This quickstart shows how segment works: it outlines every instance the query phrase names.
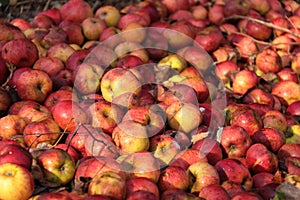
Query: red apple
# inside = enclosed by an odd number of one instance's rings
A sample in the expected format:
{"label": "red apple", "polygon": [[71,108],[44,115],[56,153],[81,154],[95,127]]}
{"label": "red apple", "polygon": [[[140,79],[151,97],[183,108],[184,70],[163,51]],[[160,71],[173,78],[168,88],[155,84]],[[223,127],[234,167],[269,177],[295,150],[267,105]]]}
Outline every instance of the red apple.
{"label": "red apple", "polygon": [[176,155],[170,163],[169,166],[173,166],[180,167],[186,170],[187,170],[189,166],[190,166],[194,163],[199,162],[207,162],[207,158],[199,151],[195,149],[186,149],[182,151],[177,155]]}
{"label": "red apple", "polygon": [[278,97],[283,100],[284,100],[283,102],[289,105],[294,102],[299,100],[300,98],[300,85],[292,81],[286,80],[288,81],[281,81],[274,85],[272,89],[272,94]]}
{"label": "red apple", "polygon": [[47,144],[53,145],[61,135],[61,131],[58,125],[55,121],[50,118],[45,119],[37,122],[33,122],[26,125],[24,129],[23,134],[24,140],[27,146],[33,148],[37,147],[40,144],[46,143]]}
{"label": "red apple", "polygon": [[26,124],[25,120],[21,117],[17,115],[15,115],[9,114],[1,118],[0,119],[0,137],[3,139],[8,139],[15,136],[22,135],[23,133],[24,127],[25,129]]}
{"label": "red apple", "polygon": [[43,71],[35,69],[31,70],[28,70],[21,73],[19,78],[16,83],[17,93],[18,91],[18,96],[23,100],[33,100],[39,102],[43,102],[47,96],[52,90],[52,81],[47,73]]}
{"label": "red apple", "polygon": [[300,144],[285,143],[287,144],[282,145],[280,149],[278,151],[277,156],[279,160],[285,160],[286,158],[291,156],[292,157],[300,157]]}
{"label": "red apple", "polygon": [[74,22],[78,22],[80,23],[85,19],[93,16],[93,10],[91,6],[86,2],[82,0],[72,0],[62,5],[60,9],[60,12],[62,20],[69,20]]}
{"label": "red apple", "polygon": [[215,167],[219,174],[221,183],[225,182],[226,181],[230,181],[234,183],[242,185],[243,189],[247,191],[250,191],[252,187],[252,180],[250,172],[247,167],[238,160],[233,158],[226,158],[222,160],[221,160],[216,163]]}
{"label": "red apple", "polygon": [[180,167],[176,166],[170,166],[166,168],[161,172],[158,182],[158,187],[161,192],[163,192],[170,189],[177,189],[186,190],[188,189],[190,180],[188,172],[184,169]]}
{"label": "red apple", "polygon": [[126,180],[126,195],[127,197],[131,196],[131,194],[137,191],[144,191],[152,193],[157,199],[159,196],[159,190],[157,185],[149,179],[148,178],[140,177],[136,177],[134,178],[133,178]]}
{"label": "red apple", "polygon": [[81,156],[80,152],[78,152],[75,148],[70,145],[68,145],[64,143],[60,143],[56,145],[55,148],[58,148],[63,150],[67,152],[72,158],[75,164],[76,164],[78,160],[79,160]]}
{"label": "red apple", "polygon": [[219,199],[219,198],[223,200],[229,200],[230,198],[230,197],[226,190],[221,186],[217,184],[212,184],[205,187],[200,191],[198,196],[207,200]]}
{"label": "red apple", "polygon": [[102,20],[100,18],[94,17],[88,17],[83,20],[81,24],[83,34],[87,40],[98,40],[103,31],[106,27],[106,23]]}
{"label": "red apple", "polygon": [[121,17],[120,12],[115,6],[109,5],[106,5],[99,7],[96,11],[94,16],[99,18],[105,22],[108,27],[115,27],[117,26],[119,21]]}
{"label": "red apple", "polygon": [[52,111],[52,109],[55,105],[57,102],[67,100],[72,100],[76,102],[78,101],[78,97],[70,90],[66,90],[62,89],[63,90],[58,90],[53,92],[48,95],[43,104],[51,111]]}
{"label": "red apple", "polygon": [[221,31],[218,27],[214,26],[208,26],[196,33],[195,40],[196,43],[201,47],[208,52],[211,52],[215,50],[220,46],[224,39]]}
{"label": "red apple", "polygon": [[32,123],[33,122],[37,122],[43,120],[47,118],[52,118],[51,111],[46,107],[40,104],[35,104],[27,103],[27,105],[23,105],[19,110],[17,115],[21,117],[25,120],[26,124]]}
{"label": "red apple", "polygon": [[37,160],[40,167],[46,180],[52,183],[54,183],[58,185],[65,185],[71,181],[72,180],[75,173],[75,163],[70,155],[65,151],[61,149],[56,148],[52,148],[45,151],[38,156]]}
{"label": "red apple", "polygon": [[287,130],[287,122],[285,117],[280,111],[274,110],[269,110],[271,111],[267,111],[262,117],[263,126],[273,128],[279,131],[284,132]]}
{"label": "red apple", "polygon": [[32,24],[26,19],[18,17],[13,19],[10,22],[10,24],[14,25],[14,26],[19,28],[20,30],[24,32],[26,30],[32,28]]}
{"label": "red apple", "polygon": [[247,149],[251,146],[251,141],[250,136],[246,130],[241,127],[237,125],[234,125],[230,126],[225,126],[222,132],[220,143],[224,149],[226,153],[229,158],[239,157],[243,157],[246,153]]}
{"label": "red apple", "polygon": [[283,132],[279,130],[272,128],[263,128],[254,133],[251,138],[253,143],[261,143],[265,145],[269,150],[276,153],[281,147],[284,143],[285,145],[285,136]]}
{"label": "red apple", "polygon": [[280,56],[279,55],[275,50],[271,49],[266,49],[258,53],[255,59],[256,66],[257,66],[259,70],[260,70],[264,73],[274,73],[278,72],[281,68],[282,65]]}
{"label": "red apple", "polygon": [[[37,48],[33,42],[32,42],[28,39],[16,39],[8,42],[3,45],[1,54],[3,59],[7,62],[10,62],[16,66],[20,68],[23,67],[31,67],[38,58],[38,52]],[[14,47],[18,46],[18,48],[17,49]]]}
{"label": "red apple", "polygon": [[65,68],[64,65],[64,64],[60,59],[56,58],[46,57],[41,57],[43,58],[39,58],[34,64],[32,68],[35,69],[41,70],[47,73],[50,77],[56,74],[60,71]]}
{"label": "red apple", "polygon": [[53,45],[48,49],[47,54],[46,56],[49,57],[59,58],[61,60],[65,63],[69,57],[73,53],[76,51],[69,45],[71,44],[63,43],[58,43]]}
{"label": "red apple", "polygon": [[56,103],[51,112],[52,112],[53,119],[54,119],[61,129],[71,132],[75,131],[78,125],[81,124],[88,122],[88,117],[86,112],[80,108],[79,104],[78,103],[71,100],[64,100]]}
{"label": "red apple", "polygon": [[233,80],[232,87],[232,91],[236,94],[243,95],[250,89],[256,86],[258,82],[258,78],[256,74],[252,71],[245,69],[240,71],[238,71]]}
{"label": "red apple", "polygon": [[262,144],[258,143],[257,143],[250,146],[246,153],[246,158],[247,164],[251,170],[255,173],[264,172],[275,173],[278,168],[278,160],[275,154],[268,150],[267,147]]}

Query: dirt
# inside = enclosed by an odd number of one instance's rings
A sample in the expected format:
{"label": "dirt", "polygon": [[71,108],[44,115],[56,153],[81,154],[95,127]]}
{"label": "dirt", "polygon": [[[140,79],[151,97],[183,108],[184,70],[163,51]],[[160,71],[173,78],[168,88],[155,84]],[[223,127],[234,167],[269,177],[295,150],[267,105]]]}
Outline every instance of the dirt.
{"label": "dirt", "polygon": [[[19,17],[30,20],[34,18],[34,16],[36,16],[38,12],[51,8],[61,8],[59,7],[68,1],[69,0],[0,0],[0,18],[4,20],[9,21],[15,18]],[[98,8],[104,5],[112,5],[120,9],[125,7],[127,5],[135,3],[139,1],[140,0],[129,0],[125,1],[119,0],[100,0],[102,1],[96,0],[86,0],[91,6],[92,7],[94,11]]]}

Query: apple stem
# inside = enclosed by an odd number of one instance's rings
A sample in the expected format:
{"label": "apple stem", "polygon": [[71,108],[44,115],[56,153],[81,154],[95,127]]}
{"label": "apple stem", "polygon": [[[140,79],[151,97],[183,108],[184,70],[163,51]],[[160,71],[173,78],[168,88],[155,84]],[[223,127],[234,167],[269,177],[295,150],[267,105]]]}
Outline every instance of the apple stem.
{"label": "apple stem", "polygon": [[11,63],[7,62],[6,64],[7,68],[8,69],[10,74],[9,75],[6,80],[2,85],[2,87],[6,87],[8,83],[11,79],[16,68],[16,66],[15,66]]}
{"label": "apple stem", "polygon": [[224,19],[224,21],[232,19],[244,19],[258,23],[274,29],[275,29],[288,33],[300,38],[300,34],[296,32],[292,32],[292,31],[286,28],[281,27],[271,23],[267,22],[254,18],[247,16],[235,15],[231,15],[233,16],[230,16]]}

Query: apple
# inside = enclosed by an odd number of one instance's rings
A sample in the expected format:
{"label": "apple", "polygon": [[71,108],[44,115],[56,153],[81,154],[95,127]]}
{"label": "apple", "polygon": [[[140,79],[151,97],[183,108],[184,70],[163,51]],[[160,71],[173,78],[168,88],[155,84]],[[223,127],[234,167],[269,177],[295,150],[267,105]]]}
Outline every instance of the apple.
{"label": "apple", "polygon": [[53,118],[58,125],[59,125],[59,127],[65,131],[71,132],[75,131],[78,125],[80,124],[84,124],[88,122],[88,117],[86,112],[82,109],[80,107],[78,103],[72,100],[64,100],[57,102],[51,111]]}
{"label": "apple", "polygon": [[229,194],[227,192],[221,185],[215,184],[211,184],[201,189],[198,196],[201,198],[203,198],[209,200],[217,199],[219,198],[225,200],[229,200],[230,198]]}
{"label": "apple", "polygon": [[62,30],[66,32],[68,40],[69,43],[72,44],[82,45],[84,42],[85,38],[83,34],[81,25],[82,24],[73,22],[74,23],[66,24],[64,25],[62,21],[59,26]]}
{"label": "apple", "polygon": [[232,197],[237,194],[241,192],[244,192],[245,190],[241,184],[239,183],[238,183],[231,181],[227,180],[223,182],[222,181],[221,186],[224,190],[225,189],[229,196]]}
{"label": "apple", "polygon": [[[119,42],[118,44],[114,49],[114,54],[109,55],[111,56],[110,59],[113,55],[117,55],[112,59],[108,61],[110,61],[109,64],[111,64],[114,59],[121,57],[127,54],[134,55],[138,57],[145,63],[147,63],[149,60],[149,56],[145,48],[140,44],[136,42],[128,41],[122,41],[124,42]],[[119,38],[115,39],[115,37],[111,38],[113,39],[112,44],[114,44],[118,41],[119,41]],[[105,43],[108,43],[112,40],[105,40]]]}
{"label": "apple", "polygon": [[86,2],[83,0],[71,0],[71,1],[64,3],[59,10],[62,20],[69,20],[71,21],[80,23],[85,19],[94,15],[92,7]]}
{"label": "apple", "polygon": [[[254,38],[262,41],[266,40],[270,38],[272,33],[272,28],[266,26],[253,21],[249,21],[246,23],[245,32],[245,33]],[[262,16],[255,14],[251,14],[251,12],[248,16],[252,17],[256,19],[264,21],[264,19]]]}
{"label": "apple", "polygon": [[78,97],[72,92],[74,91],[62,89],[60,90],[54,91],[49,94],[45,100],[43,104],[46,107],[50,110],[50,112],[57,102],[65,100],[72,100],[76,102],[78,101]]}
{"label": "apple", "polygon": [[260,188],[264,186],[274,182],[274,175],[272,173],[264,172],[259,172],[261,173],[256,173],[256,174],[252,176],[253,180],[253,187],[256,188]]}
{"label": "apple", "polygon": [[193,18],[193,16],[191,12],[192,11],[184,10],[178,10],[175,12],[170,14],[169,16],[169,20],[172,21],[180,21],[187,20]]}
{"label": "apple", "polygon": [[253,192],[249,192],[245,191],[243,192],[241,192],[233,196],[231,199],[234,200],[251,199],[254,200],[260,200],[263,198],[258,194]]}
{"label": "apple", "polygon": [[283,102],[289,105],[294,102],[299,100],[300,96],[300,85],[292,81],[286,80],[288,81],[281,81],[277,83],[273,86],[272,91],[271,91],[273,95],[278,97],[283,100]]}
{"label": "apple", "polygon": [[158,158],[161,163],[161,167],[162,166],[168,165],[173,158],[180,152],[180,145],[176,142],[174,138],[168,135],[154,135],[150,140],[150,146],[149,150],[154,153],[154,157]]}
{"label": "apple", "polygon": [[75,51],[69,44],[65,43],[58,43],[53,45],[48,49],[46,57],[52,57],[57,58],[61,60],[65,63],[66,61],[72,53],[76,52]]}
{"label": "apple", "polygon": [[284,115],[279,111],[275,110],[269,110],[271,111],[267,111],[262,117],[263,126],[266,128],[266,127],[270,127],[278,130],[284,132],[287,130],[287,122]]}
{"label": "apple", "polygon": [[147,134],[150,137],[154,136],[163,131],[165,124],[166,118],[165,114],[159,107],[155,105],[150,105],[152,106],[146,107],[138,106],[130,109],[125,113],[122,119],[123,123],[125,121],[133,121],[142,124],[145,128],[146,126]]}
{"label": "apple", "polygon": [[74,87],[81,93],[84,94],[89,94],[98,92],[100,89],[100,80],[104,72],[103,68],[99,65],[85,62],[77,66],[77,67],[73,72]]}
{"label": "apple", "polygon": [[266,105],[270,105],[268,106],[273,107],[275,103],[275,101],[273,97],[270,92],[267,91],[259,88],[255,88],[251,90],[244,96],[243,101],[244,102],[249,104],[254,103],[262,104]]}
{"label": "apple", "polygon": [[64,69],[64,64],[60,59],[56,58],[46,57],[42,57],[37,60],[32,67],[32,69],[35,69],[45,71],[50,77],[56,74],[60,71]]}
{"label": "apple", "polygon": [[0,191],[0,198],[3,199],[13,199],[26,200],[30,198],[34,191],[34,180],[32,175],[29,170],[23,167],[16,164],[10,163],[4,163],[0,165],[0,178],[2,185]]}
{"label": "apple", "polygon": [[72,180],[75,173],[75,164],[71,156],[65,151],[61,149],[56,148],[52,148],[45,151],[38,156],[37,161],[39,166],[40,166],[46,180],[52,183],[54,183],[58,185],[65,185],[68,183]]}
{"label": "apple", "polygon": [[189,192],[178,189],[170,189],[165,191],[164,191],[161,195],[160,199],[165,200],[182,199],[190,199],[194,200],[199,199],[196,195],[189,193]]}
{"label": "apple", "polygon": [[188,10],[190,7],[189,1],[185,0],[180,0],[175,3],[173,1],[169,0],[163,0],[162,3],[167,9],[169,13],[173,13],[177,11],[178,10]]}
{"label": "apple", "polygon": [[241,127],[237,125],[233,125],[231,126],[226,126],[222,131],[222,133],[220,143],[229,158],[239,157],[243,157],[246,153],[247,149],[251,146],[251,141],[250,136],[246,130]]}
{"label": "apple", "polygon": [[68,200],[72,199],[70,198],[66,195],[62,193],[58,192],[46,192],[48,193],[43,193],[39,195],[34,196],[34,197],[30,198],[30,200],[34,199],[35,200],[35,198],[35,196],[37,200],[45,200],[49,199],[58,200]]}
{"label": "apple", "polygon": [[207,162],[207,159],[203,153],[198,150],[194,149],[185,149],[175,156],[170,163],[169,166],[173,166],[180,167],[186,170],[188,169],[188,167],[197,162]]}
{"label": "apple", "polygon": [[187,170],[190,177],[190,181],[191,179],[192,181],[190,185],[190,189],[191,193],[198,193],[205,187],[212,184],[218,184],[220,183],[220,179],[219,175],[217,171],[213,166],[206,162],[196,162],[189,166],[188,170]]}
{"label": "apple", "polygon": [[225,182],[226,181],[230,181],[234,183],[242,185],[243,189],[247,191],[250,191],[252,187],[252,180],[250,172],[247,167],[238,160],[234,158],[225,158],[225,159],[218,161],[214,166],[219,174],[221,183]]}
{"label": "apple", "polygon": [[72,86],[73,82],[72,77],[72,73],[71,71],[67,69],[63,69],[56,74],[50,77],[52,81],[53,87],[53,91],[55,91],[65,87]]}
{"label": "apple", "polygon": [[51,111],[46,107],[38,103],[36,104],[32,104],[28,103],[27,105],[23,105],[19,110],[17,114],[17,115],[21,117],[25,120],[26,124],[32,123],[33,122],[37,122],[43,120],[47,118],[52,118]]}
{"label": "apple", "polygon": [[128,69],[137,67],[141,65],[145,64],[139,57],[132,55],[126,55],[120,58],[118,58],[118,60],[116,64],[116,68],[117,67]]}
{"label": "apple", "polygon": [[299,78],[297,74],[290,68],[284,68],[280,70],[277,74],[278,77],[280,81],[284,80],[288,80],[293,81],[296,83],[300,82],[299,81]]}
{"label": "apple", "polygon": [[223,156],[221,147],[220,143],[213,139],[214,138],[207,137],[200,140],[199,140],[192,144],[191,149],[193,149],[197,150],[202,154],[206,156],[209,163],[213,165],[214,165],[220,160],[222,160]]}
{"label": "apple", "polygon": [[118,174],[125,180],[126,176],[125,172],[122,168],[121,164],[120,164],[114,159],[110,157],[96,156],[90,157],[92,156],[88,156],[81,158],[78,163],[74,177],[75,185],[82,178],[89,178],[93,179],[97,174],[100,174],[109,172],[113,172]]}
{"label": "apple", "polygon": [[42,14],[38,13],[40,14],[38,14],[33,18],[32,25],[35,29],[36,27],[41,28],[45,28],[47,29],[52,27],[53,25],[54,27],[55,21],[54,23],[53,19],[46,15]]}
{"label": "apple", "polygon": [[151,193],[157,198],[159,197],[159,189],[157,185],[149,179],[144,177],[136,177],[134,178],[133,178],[126,180],[126,196],[128,199],[130,195],[131,196],[132,193],[139,191],[145,191]]}
{"label": "apple", "polygon": [[131,22],[125,25],[121,30],[121,38],[125,41],[135,42],[140,43],[145,39],[146,35],[146,29],[142,28],[145,26],[143,26],[138,22]]}
{"label": "apple", "polygon": [[168,43],[172,49],[174,49],[175,52],[176,50],[190,45],[195,37],[195,33],[192,28],[192,27],[188,22],[184,21],[178,21],[172,24],[169,24],[169,26],[165,28],[162,34],[167,39]]}
{"label": "apple", "polygon": [[126,183],[124,179],[118,174],[114,172],[104,172],[98,174],[93,178],[89,184],[88,189],[88,194],[91,195],[99,194],[102,195],[119,200],[125,199],[124,198],[126,191]]}
{"label": "apple", "polygon": [[85,154],[88,156],[101,156],[115,158],[119,155],[119,150],[115,145],[112,140],[111,136],[104,133],[98,129],[87,126],[85,127],[89,129],[89,131],[91,131],[88,136],[84,139],[85,150]]}
{"label": "apple", "polygon": [[64,143],[60,143],[54,146],[56,147],[53,148],[58,148],[63,150],[67,152],[72,158],[75,164],[76,164],[79,159],[80,159],[82,155],[73,147],[70,145],[68,145]]}
{"label": "apple", "polygon": [[203,117],[197,106],[193,104],[189,103],[175,103],[167,107],[166,112],[169,124],[172,129],[177,130],[184,131],[182,132],[188,133],[196,129],[202,122]]}
{"label": "apple", "polygon": [[43,71],[35,69],[31,69],[33,70],[28,70],[21,73],[19,78],[16,83],[17,93],[18,91],[18,96],[23,100],[33,100],[39,102],[43,102],[47,96],[52,90],[52,81],[47,73]]}
{"label": "apple", "polygon": [[117,147],[119,147],[122,152],[127,153],[133,153],[138,152],[144,150],[148,150],[150,145],[150,142],[147,134],[147,130],[146,127],[141,124],[137,122],[131,121],[121,121],[123,122],[119,123],[117,127],[115,127],[112,133],[112,137]]}
{"label": "apple", "polygon": [[127,179],[129,179],[137,177],[144,177],[149,179],[155,183],[157,183],[159,179],[160,173],[160,168],[159,161],[155,158],[151,152],[144,151],[140,151],[131,154],[125,155],[125,156],[122,161],[120,161],[123,170],[125,171]]}
{"label": "apple", "polygon": [[40,143],[44,143],[52,145],[57,141],[61,134],[61,130],[58,125],[53,119],[49,118],[46,118],[40,121],[30,123],[25,126],[23,133],[24,140],[27,146],[33,148],[37,147]]}
{"label": "apple", "polygon": [[269,73],[269,72],[273,73],[277,73],[281,68],[282,65],[280,56],[279,55],[275,50],[268,48],[270,49],[266,49],[258,53],[255,59],[256,66],[257,66],[259,70],[260,70],[264,73]]}
{"label": "apple", "polygon": [[269,150],[276,153],[286,141],[286,139],[285,135],[282,131],[272,128],[263,128],[254,133],[251,138],[253,143],[261,143],[265,145]]}
{"label": "apple", "polygon": [[180,189],[184,191],[188,189],[190,180],[188,172],[184,169],[180,167],[176,166],[167,166],[161,173],[158,182],[158,187],[161,192],[163,192],[170,189]]}
{"label": "apple", "polygon": [[300,174],[300,170],[299,165],[300,159],[299,157],[295,157],[289,156],[291,157],[287,157],[284,162],[284,165],[286,169],[286,171],[288,174],[297,175],[299,176]]}
{"label": "apple", "polygon": [[286,143],[299,143],[300,137],[299,138],[300,130],[300,124],[297,124],[293,125],[289,126],[289,127],[286,133],[285,132],[286,136]]}
{"label": "apple", "polygon": [[120,123],[123,117],[124,113],[120,106],[104,101],[99,101],[94,103],[90,106],[88,111],[89,111],[91,118],[91,122],[93,127],[99,127],[103,131],[106,133],[111,134],[116,126]]}
{"label": "apple", "polygon": [[42,11],[39,13],[45,15],[49,17],[54,21],[55,25],[59,25],[59,24],[61,21],[61,17],[60,12],[58,8],[51,8],[47,9],[43,11]]}
{"label": "apple", "polygon": [[23,131],[26,125],[26,121],[21,117],[17,115],[7,114],[9,115],[4,116],[0,118],[0,137],[3,139],[7,139],[11,138],[15,136],[22,135],[23,133]]}
{"label": "apple", "polygon": [[106,23],[104,21],[97,17],[89,17],[87,18],[86,18],[82,21],[81,25],[83,33],[83,34],[87,40],[98,40],[103,31],[106,27]]}
{"label": "apple", "polygon": [[[9,41],[2,46],[2,51],[1,53],[2,57],[6,62],[10,62],[16,66],[20,68],[23,67],[31,67],[38,58],[38,51],[34,43],[32,42],[28,39],[17,39]],[[15,48],[17,46],[20,48]]]}
{"label": "apple", "polygon": [[300,109],[299,111],[300,104],[300,100],[298,101],[296,101],[288,106],[286,110],[286,114],[289,115],[296,116],[300,116]]}
{"label": "apple", "polygon": [[279,160],[285,160],[286,158],[291,156],[292,157],[300,157],[299,151],[298,151],[300,148],[300,144],[287,143],[283,145],[282,145],[280,149],[278,151],[277,156]]}
{"label": "apple", "polygon": [[238,71],[233,80],[232,87],[232,91],[236,94],[240,95],[244,95],[247,91],[257,85],[258,81],[258,78],[256,74],[252,71],[245,69],[240,71]]}
{"label": "apple", "polygon": [[224,38],[221,31],[218,27],[214,26],[208,26],[203,29],[197,32],[194,41],[201,47],[208,52],[212,52],[218,48],[221,44],[223,42]]}
{"label": "apple", "polygon": [[192,11],[193,18],[198,19],[206,19],[208,17],[209,13],[208,9],[203,5],[199,4],[201,5],[196,5],[191,8],[191,13]]}
{"label": "apple", "polygon": [[71,71],[72,72],[76,71],[77,68],[83,63],[87,61],[86,59],[91,52],[91,50],[85,49],[81,49],[74,52],[70,55],[66,61],[65,66],[65,68]]}
{"label": "apple", "polygon": [[23,32],[28,29],[32,28],[32,24],[26,19],[19,17],[15,17],[17,18],[12,19],[9,23],[18,28]]}
{"label": "apple", "polygon": [[96,11],[94,16],[99,18],[105,22],[108,27],[116,27],[118,24],[121,17],[121,15],[119,11],[115,6],[109,5],[106,5],[99,7]]}
{"label": "apple", "polygon": [[268,150],[267,147],[260,143],[257,143],[250,146],[246,153],[246,160],[247,164],[251,170],[255,173],[264,172],[274,173],[277,171],[278,167],[278,159],[275,154]]}

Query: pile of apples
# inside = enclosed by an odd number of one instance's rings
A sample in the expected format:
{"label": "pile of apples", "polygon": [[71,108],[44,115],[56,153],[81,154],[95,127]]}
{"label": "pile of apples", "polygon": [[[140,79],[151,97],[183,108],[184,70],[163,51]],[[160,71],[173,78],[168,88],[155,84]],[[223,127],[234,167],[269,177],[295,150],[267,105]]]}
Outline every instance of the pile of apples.
{"label": "pile of apples", "polygon": [[0,138],[0,199],[11,200],[77,199],[82,200],[124,200],[145,199],[149,200],[194,199],[221,200],[234,199],[268,200],[273,199],[292,199],[294,194],[281,191],[281,185],[288,184],[297,191],[300,187],[300,25],[300,3],[294,0],[146,0],[118,9],[112,5],[106,5],[93,10],[91,5],[83,0],[70,0],[58,8],[50,8],[37,14],[33,19],[16,18],[10,21],[1,21],[0,26]]}

